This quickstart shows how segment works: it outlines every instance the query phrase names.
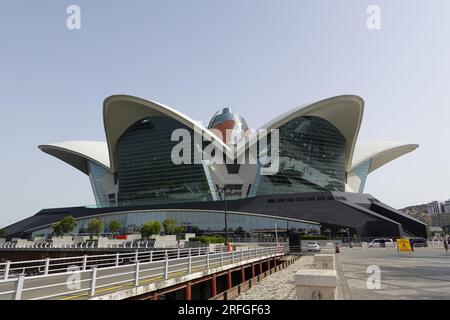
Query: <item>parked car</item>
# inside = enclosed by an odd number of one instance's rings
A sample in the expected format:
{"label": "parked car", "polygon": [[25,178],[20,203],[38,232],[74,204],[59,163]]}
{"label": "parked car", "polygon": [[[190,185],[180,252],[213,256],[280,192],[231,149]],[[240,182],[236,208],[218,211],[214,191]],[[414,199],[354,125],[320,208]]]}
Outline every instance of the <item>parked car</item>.
{"label": "parked car", "polygon": [[391,247],[395,247],[395,245],[393,239],[373,239],[368,245],[369,248],[378,248]]}
{"label": "parked car", "polygon": [[408,239],[410,240],[411,247],[426,247],[428,246],[427,241],[427,239],[423,238],[412,238]]}
{"label": "parked car", "polygon": [[320,245],[316,242],[309,242],[307,245],[307,251],[310,252],[320,252],[321,250],[321,249]]}

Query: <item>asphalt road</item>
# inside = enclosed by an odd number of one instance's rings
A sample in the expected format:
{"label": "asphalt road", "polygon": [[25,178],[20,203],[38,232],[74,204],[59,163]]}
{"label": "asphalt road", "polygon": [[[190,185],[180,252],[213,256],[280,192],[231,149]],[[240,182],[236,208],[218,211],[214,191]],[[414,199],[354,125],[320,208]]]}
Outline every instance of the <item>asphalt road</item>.
{"label": "asphalt road", "polygon": [[[416,248],[414,252],[403,252],[399,253],[393,248],[372,248],[370,249],[344,249],[337,256],[338,262],[339,294],[345,299],[352,299],[375,300],[382,299],[386,300],[429,299],[450,300],[450,252],[446,254],[444,249]],[[369,289],[367,285],[367,278],[374,275],[373,271],[368,273],[368,266],[378,266],[380,271],[380,289]],[[369,286],[374,287],[375,281],[369,281]]]}

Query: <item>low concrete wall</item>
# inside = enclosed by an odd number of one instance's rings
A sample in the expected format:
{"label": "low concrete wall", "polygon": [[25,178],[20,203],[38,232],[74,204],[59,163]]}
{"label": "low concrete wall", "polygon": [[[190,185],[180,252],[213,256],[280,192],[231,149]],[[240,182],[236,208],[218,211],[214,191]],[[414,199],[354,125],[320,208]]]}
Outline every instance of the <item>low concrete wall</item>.
{"label": "low concrete wall", "polygon": [[314,260],[315,266],[317,269],[321,269],[336,270],[335,259],[335,258],[334,254],[318,254],[314,255]]}
{"label": "low concrete wall", "polygon": [[305,270],[300,270],[295,274],[294,278],[297,294],[297,300],[337,300],[337,274],[336,270],[314,269],[307,269]]}

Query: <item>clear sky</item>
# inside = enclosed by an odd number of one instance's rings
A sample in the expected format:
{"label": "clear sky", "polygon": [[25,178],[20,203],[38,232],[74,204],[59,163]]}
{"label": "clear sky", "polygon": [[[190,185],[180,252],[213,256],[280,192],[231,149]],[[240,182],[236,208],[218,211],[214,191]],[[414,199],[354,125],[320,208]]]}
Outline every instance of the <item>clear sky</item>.
{"label": "clear sky", "polygon": [[[450,143],[450,1],[376,0],[270,0],[178,0],[113,1],[61,0],[32,2],[20,0],[0,0],[0,201],[0,225],[4,226],[34,214],[43,208],[95,204],[87,176],[58,160],[39,151],[37,145],[68,140],[105,140],[102,118],[102,101],[109,95],[123,93],[159,101],[206,123],[217,109],[227,106],[244,116],[250,127],[255,128],[283,112],[302,104],[341,94],[357,94],[365,99],[365,112],[359,140],[386,139],[420,144],[420,149],[387,165],[369,176],[365,191],[396,208],[450,197]],[[81,7],[81,30],[68,30],[66,9],[71,3]],[[368,5],[379,5],[381,12],[381,30],[369,30],[366,25]]]}

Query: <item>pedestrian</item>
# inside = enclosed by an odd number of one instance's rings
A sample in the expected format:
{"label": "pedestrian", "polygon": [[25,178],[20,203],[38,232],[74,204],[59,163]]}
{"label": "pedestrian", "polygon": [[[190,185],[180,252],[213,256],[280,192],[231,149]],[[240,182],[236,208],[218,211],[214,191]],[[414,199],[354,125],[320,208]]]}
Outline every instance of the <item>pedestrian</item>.
{"label": "pedestrian", "polygon": [[444,239],[444,247],[447,254],[448,252],[448,240],[446,239]]}

